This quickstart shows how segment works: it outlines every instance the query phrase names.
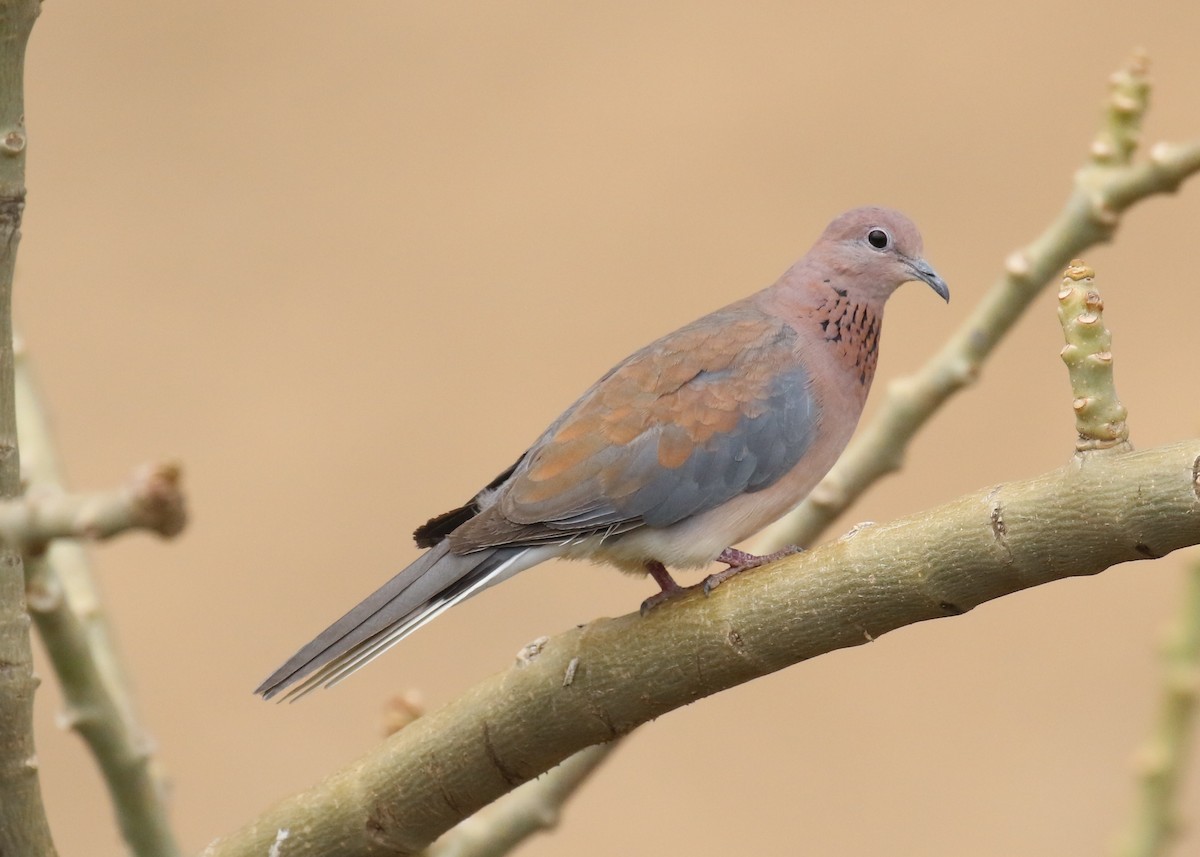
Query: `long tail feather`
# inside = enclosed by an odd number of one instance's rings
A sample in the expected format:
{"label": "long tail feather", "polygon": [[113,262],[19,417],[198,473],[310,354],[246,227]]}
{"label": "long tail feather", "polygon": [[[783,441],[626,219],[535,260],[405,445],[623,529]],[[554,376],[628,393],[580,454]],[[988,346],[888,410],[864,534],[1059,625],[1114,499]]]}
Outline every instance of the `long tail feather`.
{"label": "long tail feather", "polygon": [[448,609],[482,590],[545,559],[550,552],[545,548],[504,548],[480,551],[462,556],[450,553],[448,542],[443,541],[412,563],[302,648],[256,688],[255,692],[268,699],[289,688],[283,698],[295,701],[318,687],[336,684]]}

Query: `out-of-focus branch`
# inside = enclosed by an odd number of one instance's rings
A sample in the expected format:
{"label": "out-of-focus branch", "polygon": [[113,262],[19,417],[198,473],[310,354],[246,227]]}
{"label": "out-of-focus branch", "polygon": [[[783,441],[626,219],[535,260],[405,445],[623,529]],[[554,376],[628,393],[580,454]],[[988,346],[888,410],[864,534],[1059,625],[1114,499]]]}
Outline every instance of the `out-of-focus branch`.
{"label": "out-of-focus branch", "polygon": [[649,614],[597,620],[547,641],[533,657],[479,684],[447,706],[408,725],[373,752],[305,792],[285,800],[233,834],[209,844],[204,857],[260,857],[285,834],[287,857],[415,854],[463,819],[586,747],[626,734],[639,724],[705,696],[832,650],[862,644],[902,625],[962,613],[987,600],[1067,576],[1094,574],[1115,563],[1165,554],[1200,540],[1200,439],[1150,450],[1076,461],[1036,479],[1005,484],[899,521],[861,529],[855,535],[741,574],[706,597],[699,594],[670,601]]}
{"label": "out-of-focus branch", "polygon": [[186,521],[183,496],[179,484],[180,470],[175,464],[152,464],[139,467],[125,486],[110,492],[87,495],[67,494],[44,485],[35,485],[22,497],[0,503],[0,543],[28,554],[42,553],[51,540],[66,538],[102,540],[130,530],[146,530],[169,538],[182,531]]}
{"label": "out-of-focus branch", "polygon": [[1182,772],[1185,766],[1189,739],[1195,724],[1197,697],[1200,692],[1200,563],[1196,563],[1187,572],[1179,617],[1164,646],[1164,680],[1157,724],[1153,735],[1137,759],[1139,790],[1134,817],[1117,853],[1121,857],[1158,857],[1167,853],[1167,848],[1180,830],[1175,807]]}
{"label": "out-of-focus branch", "polygon": [[809,544],[875,481],[900,467],[909,442],[947,399],[977,378],[983,363],[1040,292],[1068,262],[1089,247],[1111,239],[1125,210],[1145,198],[1177,190],[1182,181],[1200,171],[1200,139],[1181,145],[1161,143],[1151,148],[1148,160],[1136,164],[1132,161],[1149,97],[1147,60],[1139,53],[1113,77],[1103,128],[1091,146],[1089,162],[1075,175],[1075,187],[1058,217],[1029,245],[1008,257],[1005,272],[940,351],[913,376],[894,381],[887,390],[886,399],[873,421],[862,427],[836,465],[799,508],[765,532],[754,552],[767,552],[783,544]]}
{"label": "out-of-focus branch", "polygon": [[[25,604],[25,582],[21,553],[12,546],[0,546],[0,854],[41,857],[55,853],[41,797],[32,725],[33,695],[37,683],[33,675],[28,613]],[[0,0],[0,500],[10,500],[21,494],[21,486],[13,382],[12,321],[12,286],[25,199],[24,61],[27,43],[40,9],[39,0]]]}
{"label": "out-of-focus branch", "polygon": [[552,830],[557,826],[563,805],[620,743],[620,739],[589,747],[571,756],[542,776],[527,782],[457,825],[441,837],[427,852],[428,857],[504,857],[526,839],[539,832]]}
{"label": "out-of-focus branch", "polygon": [[[63,690],[65,710],[60,721],[77,732],[93,753],[111,795],[122,835],[136,857],[173,857],[181,853],[168,823],[163,775],[135,715],[131,692],[106,620],[84,547],[79,542],[59,539],[26,557],[28,606]],[[38,393],[23,345],[19,337],[16,344],[15,386],[23,471],[32,495],[61,490],[63,482],[44,405]],[[154,524],[161,535],[175,534],[183,524],[183,507],[178,482],[178,469],[170,465],[140,470],[127,489],[107,498],[119,515],[99,515],[105,521],[140,519]]]}

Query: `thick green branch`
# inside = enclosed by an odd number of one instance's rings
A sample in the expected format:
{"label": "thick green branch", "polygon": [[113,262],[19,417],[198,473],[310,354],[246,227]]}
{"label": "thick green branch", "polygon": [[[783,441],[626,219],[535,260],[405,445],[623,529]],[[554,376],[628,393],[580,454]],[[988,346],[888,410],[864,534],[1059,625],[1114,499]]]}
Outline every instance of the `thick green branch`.
{"label": "thick green branch", "polygon": [[1147,451],[1073,459],[1067,466],[1035,479],[997,486],[917,516],[858,530],[854,535],[738,576],[706,598],[700,594],[664,604],[644,618],[636,614],[596,621],[549,640],[534,656],[483,682],[446,707],[406,727],[373,752],[305,792],[283,801],[240,831],[207,847],[206,857],[262,856],[283,835],[289,857],[414,854],[466,817],[583,748],[621,736],[642,723],[705,696],[833,650],[865,643],[906,624],[962,613],[985,601],[1064,577],[1094,574],[1116,563],[1157,556],[1200,541],[1200,439]]}
{"label": "thick green branch", "polygon": [[1157,144],[1143,164],[1130,161],[1148,101],[1145,58],[1140,55],[1114,77],[1103,130],[1092,145],[1089,163],[1076,173],[1074,190],[1061,213],[1036,240],[1010,256],[1004,273],[935,356],[913,376],[894,381],[887,390],[886,399],[873,421],[863,426],[829,474],[793,513],[774,525],[760,537],[762,553],[784,544],[809,544],[874,482],[901,467],[907,446],[919,430],[949,398],[977,378],[986,359],[1046,285],[1086,248],[1111,239],[1125,210],[1147,197],[1175,191],[1184,179],[1200,171],[1200,139],[1183,145]]}
{"label": "thick green branch", "polygon": [[[11,546],[0,546],[0,854],[36,857],[55,853],[41,798],[32,727],[33,696],[36,682],[33,676],[28,614],[25,609],[24,580],[21,553]],[[0,3],[0,500],[16,498],[21,490],[13,382],[12,317],[11,311],[13,278],[25,195],[24,173],[26,137],[24,123],[23,76],[26,46],[41,5],[36,0],[6,0]]]}

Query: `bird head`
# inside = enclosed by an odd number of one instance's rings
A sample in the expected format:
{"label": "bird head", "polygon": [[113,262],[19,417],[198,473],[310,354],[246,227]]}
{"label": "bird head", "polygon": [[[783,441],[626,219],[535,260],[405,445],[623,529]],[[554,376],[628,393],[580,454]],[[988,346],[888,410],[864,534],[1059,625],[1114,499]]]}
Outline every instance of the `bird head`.
{"label": "bird head", "polygon": [[925,282],[945,300],[949,300],[949,287],[923,257],[923,243],[917,227],[906,215],[892,209],[871,206],[853,209],[842,214],[830,223],[814,248],[827,264],[837,272],[844,282],[867,299],[884,300],[902,283],[918,280]]}

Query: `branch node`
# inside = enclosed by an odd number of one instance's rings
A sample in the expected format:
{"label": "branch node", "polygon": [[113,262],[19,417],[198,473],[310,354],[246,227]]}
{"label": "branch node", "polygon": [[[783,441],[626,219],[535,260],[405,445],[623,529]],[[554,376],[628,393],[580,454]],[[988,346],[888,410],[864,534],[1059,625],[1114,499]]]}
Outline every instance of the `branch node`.
{"label": "branch node", "polygon": [[26,600],[27,608],[33,613],[46,614],[56,610],[63,606],[64,600],[64,593],[62,587],[58,585],[56,581],[51,581],[42,576],[29,579],[26,588]]}
{"label": "branch node", "polygon": [[1111,97],[1110,104],[1113,111],[1119,114],[1129,115],[1138,111],[1140,105],[1137,99],[1128,94],[1117,92]]}
{"label": "branch node", "polygon": [[956,361],[948,368],[953,384],[953,389],[959,389],[977,381],[980,373],[980,363],[965,358]]}
{"label": "branch node", "polygon": [[276,836],[268,851],[268,857],[282,857],[283,852],[282,850],[283,842],[290,837],[290,828],[278,828]]}
{"label": "branch node", "polygon": [[516,656],[516,667],[523,667],[528,666],[533,660],[537,658],[545,647],[550,641],[549,636],[541,636],[522,647],[518,652]]}
{"label": "branch node", "polygon": [[1003,508],[999,501],[994,501],[990,516],[990,520],[993,537],[996,541],[1003,543],[1008,532],[1006,523],[1003,517]]}
{"label": "branch node", "polygon": [[808,499],[815,507],[827,509],[839,509],[845,502],[845,490],[827,476],[809,495]]}
{"label": "branch node", "polygon": [[570,687],[573,683],[581,660],[577,657],[573,657],[569,662],[564,673],[562,684],[564,688]]}
{"label": "branch node", "polygon": [[62,731],[78,731],[81,724],[87,719],[83,712],[79,709],[74,707],[70,707],[62,710],[55,716],[55,725]]}
{"label": "branch node", "polygon": [[1115,159],[1117,153],[1116,149],[1109,140],[1095,139],[1090,147],[1090,152],[1094,159],[1098,161],[1107,162]]}
{"label": "branch node", "polygon": [[1012,277],[1023,280],[1028,279],[1032,269],[1031,263],[1028,254],[1023,250],[1018,250],[1011,253],[1006,259],[1004,264],[1006,272]]}
{"label": "branch node", "polygon": [[855,524],[844,534],[839,539],[840,542],[848,542],[864,530],[876,526],[876,523],[872,521],[863,521]]}
{"label": "branch node", "polygon": [[0,141],[0,150],[5,156],[14,157],[20,155],[25,149],[27,140],[24,132],[20,130],[15,129],[7,132]]}
{"label": "branch node", "polygon": [[164,538],[171,537],[181,532],[186,524],[186,513],[183,496],[180,487],[183,468],[176,462],[162,462],[142,466],[135,472],[132,484],[135,507],[145,526]]}
{"label": "branch node", "polygon": [[1114,230],[1119,221],[1119,213],[1111,204],[1103,192],[1097,190],[1091,194],[1089,201],[1089,215],[1093,221],[1107,232]]}

